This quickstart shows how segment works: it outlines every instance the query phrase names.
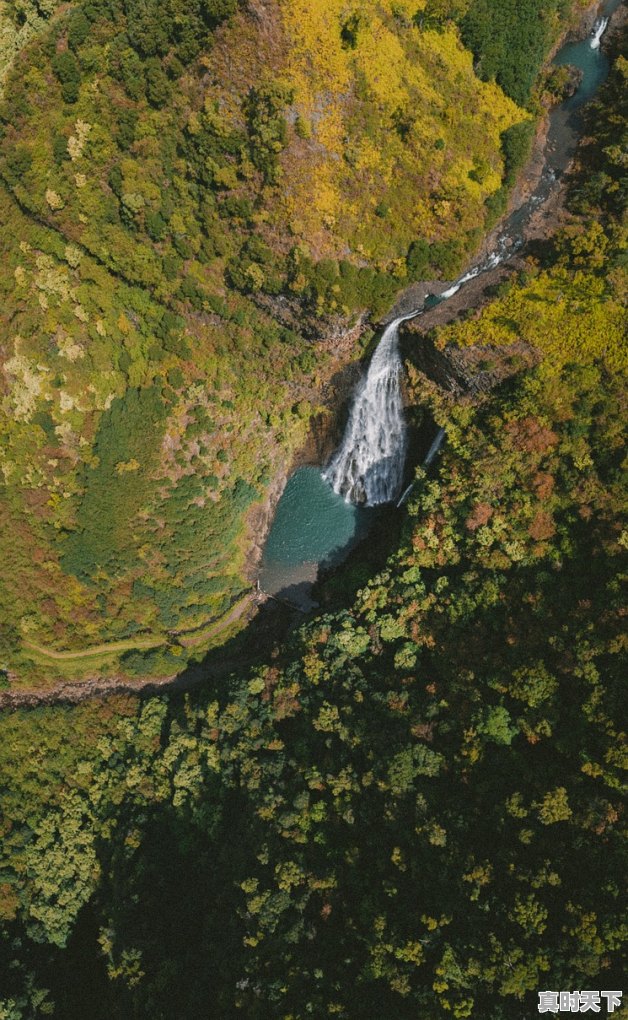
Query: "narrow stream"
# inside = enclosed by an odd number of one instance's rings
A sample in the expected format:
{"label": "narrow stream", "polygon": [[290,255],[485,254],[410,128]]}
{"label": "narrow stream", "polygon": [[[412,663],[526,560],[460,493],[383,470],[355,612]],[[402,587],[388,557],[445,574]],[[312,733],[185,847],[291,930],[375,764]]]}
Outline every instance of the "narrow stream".
{"label": "narrow stream", "polygon": [[[412,490],[412,484],[401,494],[407,443],[400,384],[402,367],[398,349],[398,330],[400,323],[451,298],[469,281],[494,268],[523,245],[531,216],[540,205],[544,204],[573,157],[582,126],[581,109],[589,101],[608,75],[610,64],[600,44],[610,19],[623,0],[604,0],[592,33],[582,41],[564,44],[553,63],[578,67],[583,77],[575,94],[551,112],[543,175],[533,194],[507,218],[494,250],[440,294],[430,296],[422,307],[391,322],[385,330],[363,378],[356,388],[343,440],[322,473],[316,467],[299,468],[290,478],[279,503],[263,554],[259,579],[261,590],[286,600],[306,611],[314,606],[310,593],[320,567],[338,565],[374,523],[377,505],[394,502],[400,507]],[[439,430],[424,460],[424,466],[429,466],[442,446],[444,431]]]}

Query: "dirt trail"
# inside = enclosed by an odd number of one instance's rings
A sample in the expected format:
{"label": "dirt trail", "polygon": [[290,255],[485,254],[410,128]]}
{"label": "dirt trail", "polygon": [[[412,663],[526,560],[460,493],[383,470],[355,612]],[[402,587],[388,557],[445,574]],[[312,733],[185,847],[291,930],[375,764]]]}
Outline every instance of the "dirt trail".
{"label": "dirt trail", "polygon": [[166,642],[165,638],[157,637],[153,639],[128,639],[115,642],[91,646],[78,651],[58,651],[27,640],[23,642],[24,646],[48,658],[55,660],[73,660],[94,657],[94,656],[131,650],[158,647]]}
{"label": "dirt trail", "polygon": [[[92,645],[78,651],[58,651],[25,639],[23,645],[48,658],[55,660],[74,660],[138,649],[155,648],[167,643],[167,638],[157,636],[153,638],[130,638],[115,642]],[[180,643],[186,647],[198,645],[211,638],[225,629],[242,615],[254,599],[253,594],[247,594],[226,614],[213,623],[196,628],[193,637],[189,636],[192,632],[174,632]]]}
{"label": "dirt trail", "polygon": [[256,604],[259,600],[258,596],[252,593],[249,593],[237,603],[232,608],[229,612],[214,623],[209,625],[193,636],[184,637],[180,636],[179,643],[186,647],[193,647],[203,643],[219,634],[225,630],[233,623],[242,617],[246,611]]}
{"label": "dirt trail", "polygon": [[[183,675],[132,679],[120,675],[97,677],[87,680],[65,681],[47,688],[23,688],[0,690],[0,710],[41,707],[64,703],[77,704],[89,699],[104,697],[111,694],[129,694],[149,696],[161,693],[166,689],[171,691],[192,689],[213,674],[228,672],[243,663],[241,659],[221,663],[219,669],[207,670],[200,667],[193,669],[188,668]],[[157,647],[165,643],[165,639],[147,639],[142,643],[137,639],[96,646],[76,652],[57,652],[31,642],[25,642],[29,647],[43,655],[56,660],[80,659],[111,652],[143,648]],[[186,647],[193,647],[203,643],[220,634],[248,612],[252,612],[264,598],[250,592],[234,606],[227,614],[195,636],[180,639],[180,643]]]}

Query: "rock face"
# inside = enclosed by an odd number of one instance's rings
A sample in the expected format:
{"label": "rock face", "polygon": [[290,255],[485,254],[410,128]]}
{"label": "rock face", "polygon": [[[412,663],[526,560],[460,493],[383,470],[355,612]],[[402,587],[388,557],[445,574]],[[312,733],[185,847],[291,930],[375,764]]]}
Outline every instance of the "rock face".
{"label": "rock face", "polygon": [[566,41],[571,42],[576,42],[592,32],[599,15],[600,3],[596,1],[583,14],[580,23],[568,33]]}
{"label": "rock face", "polygon": [[430,336],[409,325],[401,328],[402,351],[420,373],[439,388],[455,398],[467,396],[473,397],[489,391],[508,378],[538,363],[540,357],[537,351],[523,340],[507,346],[499,347],[489,345],[461,348],[450,346],[440,350]]}
{"label": "rock face", "polygon": [[277,506],[290,475],[299,468],[307,465],[320,466],[327,462],[340,441],[354,391],[361,377],[363,369],[361,363],[354,361],[346,361],[347,354],[353,347],[366,325],[362,319],[352,327],[343,332],[339,321],[337,331],[320,339],[319,346],[326,345],[338,356],[338,369],[323,387],[318,396],[325,409],[311,419],[307,439],[304,446],[289,460],[275,477],[262,502],[256,504],[249,512],[246,519],[247,532],[243,544],[247,550],[245,574],[247,580],[252,584],[256,581],[265,542],[269,533]]}
{"label": "rock face", "polygon": [[431,295],[439,294],[446,290],[448,283],[442,280],[428,280],[414,283],[402,291],[388,314],[383,318],[381,323],[384,327],[395,319],[411,313],[422,306]]}

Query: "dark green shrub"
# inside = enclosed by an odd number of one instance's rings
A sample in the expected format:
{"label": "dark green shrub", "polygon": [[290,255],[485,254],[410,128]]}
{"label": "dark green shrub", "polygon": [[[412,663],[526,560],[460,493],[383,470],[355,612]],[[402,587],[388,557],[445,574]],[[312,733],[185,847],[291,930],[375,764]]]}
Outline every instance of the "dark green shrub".
{"label": "dark green shrub", "polygon": [[167,76],[162,69],[161,63],[157,58],[152,58],[146,62],[145,69],[146,91],[150,104],[158,108],[164,106],[171,96],[171,84]]}
{"label": "dark green shrub", "polygon": [[276,83],[261,86],[250,91],[245,107],[250,144],[251,158],[254,165],[259,169],[267,183],[275,183],[278,179],[278,155],[285,146],[287,138],[287,130],[284,112],[285,107],[293,100],[292,92],[284,86]]}
{"label": "dark green shrub", "polygon": [[502,149],[504,157],[504,181],[507,186],[512,186],[516,180],[517,173],[525,164],[529,157],[534,136],[535,126],[533,120],[528,120],[514,125],[502,133],[501,138]]}
{"label": "dark green shrub", "polygon": [[30,151],[26,145],[18,144],[6,154],[4,162],[4,174],[8,183],[11,187],[15,187],[21,183],[23,177],[31,168],[33,160]]}
{"label": "dark green shrub", "polygon": [[166,223],[159,211],[150,211],[146,213],[144,220],[146,231],[151,239],[158,242],[163,240],[168,228]]}
{"label": "dark green shrub", "polygon": [[122,107],[115,111],[116,123],[116,131],[115,136],[118,146],[123,150],[128,150],[134,142],[138,118],[138,114],[135,110]]}
{"label": "dark green shrub", "polygon": [[71,50],[76,51],[86,39],[91,29],[91,24],[84,12],[80,10],[76,10],[72,14],[69,21],[68,30],[68,44]]}
{"label": "dark green shrub", "polygon": [[53,157],[56,164],[60,165],[69,159],[69,155],[67,147],[67,138],[62,134],[55,134],[53,141]]}
{"label": "dark green shrub", "polygon": [[428,278],[430,267],[430,246],[428,242],[423,239],[418,239],[410,245],[406,258],[407,269],[410,280],[416,281]]}
{"label": "dark green shrub", "polygon": [[55,74],[61,84],[62,95],[65,102],[70,104],[76,102],[78,98],[81,79],[81,71],[77,60],[73,52],[68,50],[55,54],[52,62],[52,67]]}
{"label": "dark green shrub", "polygon": [[494,193],[486,198],[484,204],[487,211],[487,220],[486,224],[489,228],[501,218],[505,214],[508,204],[508,193],[503,186]]}

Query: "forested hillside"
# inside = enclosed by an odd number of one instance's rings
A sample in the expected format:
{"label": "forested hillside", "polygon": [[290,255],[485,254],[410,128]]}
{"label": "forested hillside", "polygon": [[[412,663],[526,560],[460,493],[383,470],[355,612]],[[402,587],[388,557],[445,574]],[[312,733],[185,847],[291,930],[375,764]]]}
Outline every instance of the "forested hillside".
{"label": "forested hillside", "polygon": [[[288,466],[338,365],[334,344],[317,341],[340,336],[363,317],[383,314],[403,284],[420,277],[452,277],[498,214],[525,151],[538,107],[537,73],[567,14],[566,5],[405,2],[320,3],[316,0],[153,2],[92,0],[61,6],[10,1],[0,9],[0,206],[1,489],[0,666],[9,680],[44,683],[90,671],[171,674],[189,657],[185,634],[202,635],[246,590],[247,514]],[[122,640],[127,651],[70,665],[41,652],[79,651]],[[508,63],[518,82],[515,89],[503,70]]]}
{"label": "forested hillside", "polygon": [[[138,702],[120,697],[86,706],[15,714],[0,720],[0,758],[4,791],[0,910],[5,926],[0,955],[5,969],[0,1006],[10,1020],[43,1016],[197,1020],[202,1017],[290,1018],[530,1020],[540,989],[622,988],[620,963],[625,842],[622,838],[624,650],[621,580],[626,555],[624,450],[625,372],[619,353],[619,301],[625,293],[626,180],[621,156],[627,62],[619,58],[590,118],[568,193],[570,219],[537,263],[474,319],[446,328],[439,341],[500,346],[516,330],[538,344],[539,363],[482,398],[457,402],[435,389],[409,360],[409,414],[427,403],[448,434],[443,455],[430,475],[419,468],[399,539],[379,572],[368,574],[368,550],[318,595],[326,604],[264,662],[192,695]],[[565,318],[553,319],[560,284]]]}

